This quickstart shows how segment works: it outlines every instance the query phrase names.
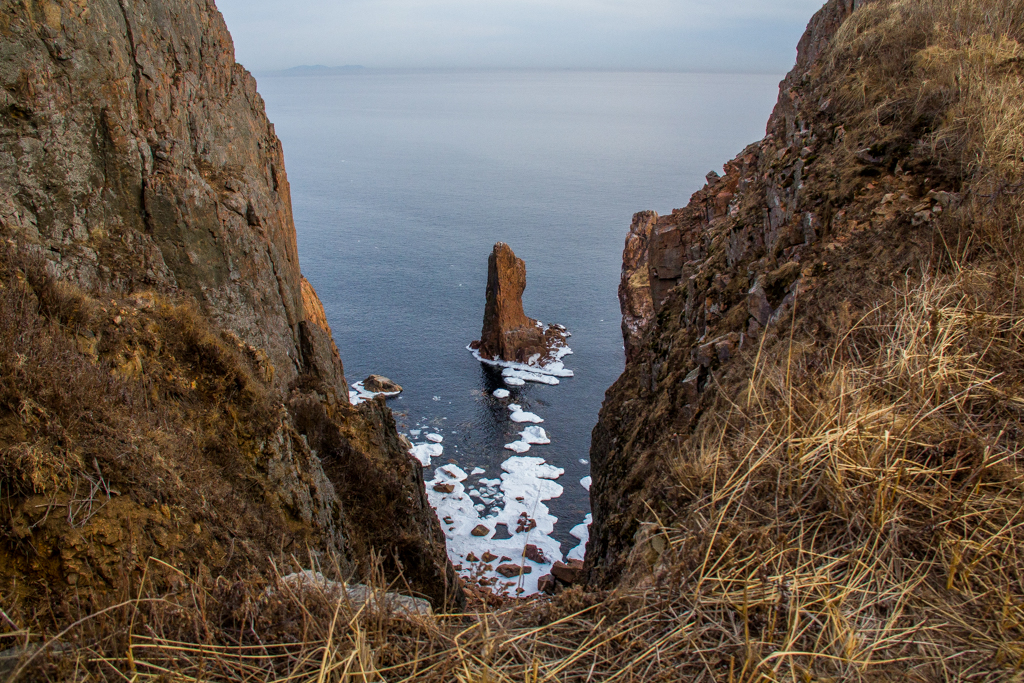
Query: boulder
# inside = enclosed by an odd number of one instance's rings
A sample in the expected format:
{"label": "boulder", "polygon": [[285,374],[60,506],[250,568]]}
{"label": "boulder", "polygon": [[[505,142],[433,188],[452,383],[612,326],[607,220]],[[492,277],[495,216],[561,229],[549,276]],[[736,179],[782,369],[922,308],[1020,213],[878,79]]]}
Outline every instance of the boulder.
{"label": "boulder", "polygon": [[523,574],[529,574],[532,572],[532,568],[528,566],[521,566],[513,564],[504,564],[497,567],[495,571],[507,578],[513,578]]}
{"label": "boulder", "polygon": [[550,574],[542,575],[538,580],[538,587],[539,591],[550,595],[554,595],[556,591],[557,583],[554,577]]}
{"label": "boulder", "polygon": [[498,556],[494,554],[487,550],[482,556],[483,561],[489,563],[494,561],[498,559]]}
{"label": "boulder", "polygon": [[566,336],[564,328],[557,326],[546,327],[525,314],[522,302],[522,295],[526,286],[526,270],[524,261],[516,257],[513,251],[506,243],[496,243],[488,260],[488,278],[484,319],[480,340],[470,345],[485,359],[528,363],[533,356],[539,356],[540,364],[551,358],[554,350],[564,345]]}
{"label": "boulder", "polygon": [[546,564],[548,561],[541,548],[533,544],[527,544],[525,547],[525,557],[530,560],[542,564]]}
{"label": "boulder", "polygon": [[380,375],[372,374],[364,380],[363,385],[366,391],[374,393],[396,394],[403,391],[402,387],[388,378]]}
{"label": "boulder", "polygon": [[475,527],[471,532],[472,536],[482,537],[488,535],[491,529],[481,524]]}
{"label": "boulder", "polygon": [[555,562],[551,572],[554,577],[563,583],[572,585],[578,582],[581,577],[584,566],[583,562],[578,560],[569,560],[568,564],[561,562]]}

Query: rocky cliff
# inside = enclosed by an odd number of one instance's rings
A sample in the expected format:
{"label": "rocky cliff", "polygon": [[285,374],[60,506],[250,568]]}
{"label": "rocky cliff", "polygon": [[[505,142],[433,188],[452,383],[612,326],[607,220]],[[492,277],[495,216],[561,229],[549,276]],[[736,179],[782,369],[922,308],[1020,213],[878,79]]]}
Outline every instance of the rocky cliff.
{"label": "rocky cliff", "polygon": [[[342,363],[317,294],[300,273],[283,152],[250,73],[234,61],[232,41],[215,5],[209,0],[35,0],[0,4],[0,232],[6,250],[4,276],[8,320],[21,320],[32,334],[12,337],[4,351],[5,392],[1,401],[5,524],[2,540],[5,590],[30,598],[116,591],[122,577],[138,577],[150,555],[190,573],[265,571],[286,552],[302,564],[331,558],[346,577],[367,575],[382,560],[386,579],[398,579],[438,604],[461,600],[436,518],[426,503],[421,476],[399,445],[389,410],[380,402],[351,409]],[[56,392],[61,367],[82,382]],[[92,387],[103,406],[90,411],[83,387]],[[61,349],[50,363],[38,353],[42,347]],[[128,445],[109,449],[97,431]],[[68,514],[50,514],[59,503]]]}
{"label": "rocky cliff", "polygon": [[[311,330],[304,301],[283,151],[250,74],[234,61],[232,42],[222,18],[211,2],[61,2],[47,1],[5,4],[0,17],[4,55],[0,69],[0,108],[5,134],[0,142],[0,229],[6,235],[37,246],[52,263],[56,275],[88,289],[136,290],[140,288],[191,295],[215,323],[236,332],[245,341],[266,350],[276,370],[275,384],[282,387],[315,363],[333,357],[329,341]],[[316,368],[346,398],[340,361]]]}
{"label": "rocky cliff", "polygon": [[[941,672],[932,652],[958,653],[981,642],[1000,610],[980,597],[1011,570],[1021,546],[1010,530],[1024,495],[1012,472],[1023,461],[1018,409],[1024,365],[1019,339],[1019,260],[1024,148],[1019,137],[1024,10],[1020,3],[887,0],[830,0],[810,23],[762,140],[748,146],[671,215],[636,214],[627,241],[620,294],[628,362],[624,373],[607,393],[591,443],[593,519],[585,562],[592,586],[671,588],[691,597],[689,634],[731,619],[746,649],[735,665],[777,667],[783,651],[825,652],[843,662],[889,659],[913,680],[968,677],[966,662]],[[812,656],[793,671],[830,667]],[[961,574],[963,552],[972,557],[972,577]],[[988,447],[1008,469],[988,465]],[[714,618],[694,616],[713,603]]]}

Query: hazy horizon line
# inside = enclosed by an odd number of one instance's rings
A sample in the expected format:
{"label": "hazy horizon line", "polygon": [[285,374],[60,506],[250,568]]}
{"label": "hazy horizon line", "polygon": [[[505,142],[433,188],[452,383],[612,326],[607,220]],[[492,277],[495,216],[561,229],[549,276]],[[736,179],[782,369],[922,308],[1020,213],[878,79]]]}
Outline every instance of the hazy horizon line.
{"label": "hazy horizon line", "polygon": [[747,69],[709,68],[635,67],[571,66],[403,66],[381,67],[354,65],[329,66],[320,64],[306,64],[278,69],[262,69],[250,71],[255,76],[276,76],[309,77],[328,75],[347,75],[356,76],[370,73],[399,72],[525,72],[529,71],[538,72],[650,73],[665,73],[723,75],[785,75],[789,70],[768,69],[758,70]]}

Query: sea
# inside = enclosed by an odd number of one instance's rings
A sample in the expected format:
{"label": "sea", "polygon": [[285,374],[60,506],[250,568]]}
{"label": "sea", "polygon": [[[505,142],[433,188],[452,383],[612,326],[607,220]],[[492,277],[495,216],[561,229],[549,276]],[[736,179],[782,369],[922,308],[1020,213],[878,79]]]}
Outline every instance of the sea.
{"label": "sea", "polygon": [[[580,555],[589,512],[589,442],[605,393],[623,370],[624,356],[617,296],[623,244],[634,212],[651,208],[662,215],[684,205],[711,172],[762,136],[783,75],[553,70],[365,70],[306,74],[257,74],[259,89],[284,148],[303,272],[320,294],[351,383],[379,373],[399,383],[405,391],[388,400],[400,430],[415,444],[434,444],[424,475],[448,537],[451,558],[467,572],[483,573],[465,555],[531,537],[549,561]],[[481,364],[465,347],[481,335],[489,252],[498,241],[508,243],[526,265],[525,312],[535,319],[568,327],[572,352],[562,360],[574,376],[558,378],[559,384],[506,385],[500,369]],[[539,426],[550,441],[520,454],[507,449],[527,426]],[[536,424],[511,421],[512,404],[544,421]],[[512,530],[516,511],[539,522]],[[531,593],[544,566],[538,563],[532,579],[518,590]],[[470,534],[482,521],[489,531],[483,538]],[[487,521],[513,519],[502,530]],[[501,388],[511,392],[507,399],[493,396]]]}

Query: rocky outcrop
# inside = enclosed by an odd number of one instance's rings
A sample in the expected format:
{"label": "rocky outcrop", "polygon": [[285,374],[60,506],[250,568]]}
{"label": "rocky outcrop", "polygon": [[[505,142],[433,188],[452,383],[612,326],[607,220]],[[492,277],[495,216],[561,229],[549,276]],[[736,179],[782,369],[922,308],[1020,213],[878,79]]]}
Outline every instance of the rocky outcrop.
{"label": "rocky outcrop", "polygon": [[[775,343],[766,330],[791,322],[798,307],[801,329],[810,340],[834,327],[836,310],[857,310],[867,302],[883,298],[892,279],[922,266],[935,237],[915,215],[928,214],[952,188],[950,179],[909,142],[879,147],[886,153],[864,154],[874,142],[848,133],[820,59],[846,18],[864,2],[830,0],[812,20],[800,44],[797,66],[785,79],[765,137],[725,165],[723,175],[708,173],[706,185],[692,196],[687,206],[662,217],[645,211],[634,218],[624,255],[623,282],[636,282],[638,287],[620,286],[624,338],[629,356],[625,372],[608,392],[593,434],[591,451],[593,520],[587,552],[587,576],[597,585],[612,585],[621,575],[641,522],[651,514],[667,514],[686,494],[671,485],[670,464],[681,443],[699,428],[714,395],[735,393],[749,378],[749,364],[762,345]],[[652,308],[636,306],[645,260]],[[642,239],[650,231],[645,255]]]}
{"label": "rocky outcrop", "polygon": [[395,382],[384,376],[374,374],[367,377],[363,382],[363,384],[367,391],[375,393],[395,394],[403,392],[403,388]]}
{"label": "rocky outcrop", "polygon": [[625,244],[621,276],[618,292],[622,317],[622,331],[627,362],[632,358],[647,326],[654,314],[649,271],[649,244],[652,229],[658,220],[658,214],[652,210],[635,213]]}
{"label": "rocky outcrop", "polygon": [[150,290],[191,295],[212,320],[267,353],[275,369],[275,383],[283,388],[303,371],[325,372],[325,379],[336,385],[341,367],[329,336],[318,333],[327,323],[302,325],[317,314],[305,306],[282,147],[267,118],[252,75],[234,61],[232,42],[222,18],[212,3],[189,0],[103,0],[87,3],[46,0],[3,12],[0,24],[4,57],[0,72],[0,235],[33,245],[51,262],[55,274],[88,290]]}
{"label": "rocky outcrop", "polygon": [[546,326],[531,318],[527,317],[523,309],[522,296],[526,286],[526,270],[524,261],[516,257],[513,251],[507,244],[499,242],[495,244],[488,261],[488,277],[484,318],[481,339],[470,344],[484,359],[536,364],[551,358],[554,350],[560,346],[564,346],[565,336],[564,329],[559,326]]}
{"label": "rocky outcrop", "polygon": [[299,324],[300,340],[300,350],[305,371],[314,375],[333,390],[342,402],[348,399],[348,390],[342,360],[333,339],[331,329],[327,321],[323,305],[314,289],[305,277],[301,277],[301,289],[304,318]]}
{"label": "rocky outcrop", "polygon": [[[40,0],[4,7],[0,20],[0,238],[12,264],[4,270],[5,287],[34,275],[24,307],[54,339],[69,335],[78,341],[72,356],[123,383],[96,394],[136,397],[155,414],[137,417],[129,406],[107,399],[108,418],[87,410],[68,427],[58,425],[60,400],[42,421],[19,412],[16,392],[0,400],[0,423],[16,425],[2,440],[0,487],[10,490],[13,453],[49,429],[66,430],[66,469],[47,495],[73,497],[98,481],[118,481],[119,503],[86,520],[30,519],[16,539],[2,538],[0,563],[14,582],[45,566],[49,591],[73,591],[81,585],[97,597],[122,585],[117,577],[136,576],[150,555],[188,571],[262,571],[268,558],[283,552],[304,559],[333,556],[343,572],[370,573],[377,552],[389,581],[403,575],[412,589],[442,605],[463,599],[444,549],[439,523],[427,504],[422,475],[399,441],[390,412],[382,403],[351,408],[342,364],[321,301],[300,272],[284,155],[252,76],[234,61],[232,41],[220,14],[210,0]],[[136,420],[142,433],[128,435],[147,446],[95,451],[90,429],[110,434]],[[116,568],[72,583],[100,550]],[[5,511],[36,504],[21,483]],[[67,304],[47,309],[45,292],[65,290]],[[156,544],[132,540],[156,528]],[[175,314],[150,314],[155,300]],[[183,352],[175,335],[192,339]]]}

